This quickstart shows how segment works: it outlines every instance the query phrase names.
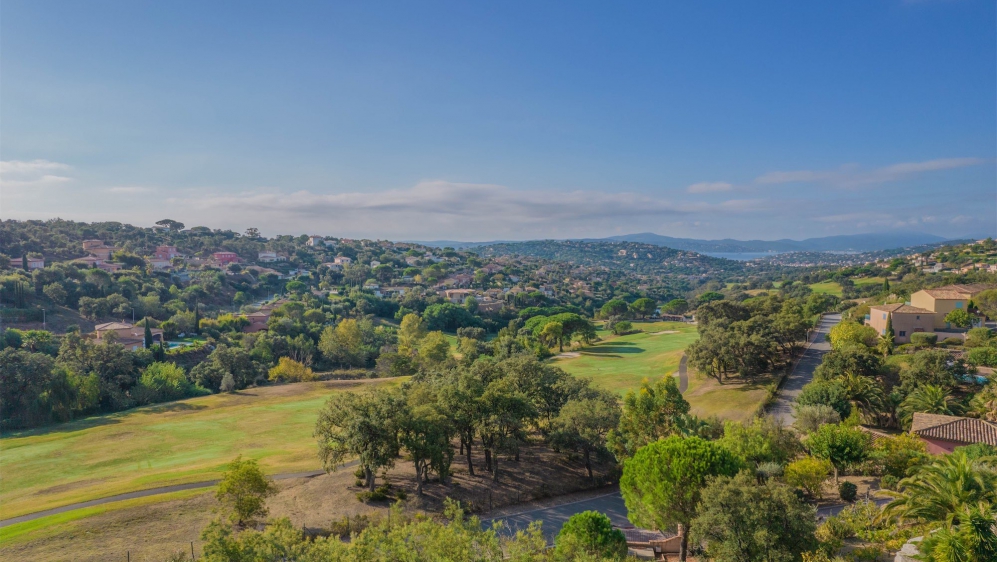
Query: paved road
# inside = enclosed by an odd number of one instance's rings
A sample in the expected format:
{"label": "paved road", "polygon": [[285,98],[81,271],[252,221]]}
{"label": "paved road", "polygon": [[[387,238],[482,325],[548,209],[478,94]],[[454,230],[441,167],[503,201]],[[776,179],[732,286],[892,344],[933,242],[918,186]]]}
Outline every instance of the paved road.
{"label": "paved road", "polygon": [[535,509],[489,519],[482,520],[483,527],[489,527],[500,520],[503,524],[501,534],[510,536],[520,530],[524,530],[534,521],[541,521],[544,534],[550,544],[563,525],[572,515],[589,510],[599,511],[607,515],[616,526],[632,526],[627,517],[627,508],[618,490],[607,494],[551,507]]}
{"label": "paved road", "polygon": [[808,346],[795,368],[785,381],[774,404],[770,407],[769,412],[784,425],[790,425],[795,421],[792,406],[802,387],[811,381],[816,368],[821,362],[824,354],[831,349],[826,339],[826,335],[832,327],[841,321],[840,313],[828,314],[823,317],[815,337]]}
{"label": "paved road", "polygon": [[[191,483],[174,485],[131,492],[63,506],[7,519],[0,520],[0,528],[10,525],[70,511],[114,502],[182,491],[210,487],[218,484],[221,480],[212,480]],[[276,474],[271,477],[275,480],[280,480],[300,478],[310,478],[325,474],[325,470]],[[340,468],[349,468],[356,465],[358,461],[351,461]]]}

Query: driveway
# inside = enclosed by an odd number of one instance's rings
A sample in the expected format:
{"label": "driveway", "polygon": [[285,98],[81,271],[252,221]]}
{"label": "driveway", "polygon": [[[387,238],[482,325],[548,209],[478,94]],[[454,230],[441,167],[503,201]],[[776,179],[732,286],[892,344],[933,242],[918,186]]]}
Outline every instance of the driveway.
{"label": "driveway", "polygon": [[811,381],[816,367],[821,364],[824,355],[831,349],[826,337],[830,329],[841,321],[840,313],[825,315],[822,320],[814,337],[790,375],[786,379],[774,403],[769,409],[769,413],[784,425],[791,425],[795,420],[792,407],[803,386]]}

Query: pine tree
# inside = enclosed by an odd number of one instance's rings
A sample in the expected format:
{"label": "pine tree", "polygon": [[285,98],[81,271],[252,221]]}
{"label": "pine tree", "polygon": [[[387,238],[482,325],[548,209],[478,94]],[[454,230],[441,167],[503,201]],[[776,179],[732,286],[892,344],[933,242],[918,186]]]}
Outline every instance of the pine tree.
{"label": "pine tree", "polygon": [[153,345],[153,338],[148,317],[145,318],[144,339],[144,347],[147,349],[151,349]]}

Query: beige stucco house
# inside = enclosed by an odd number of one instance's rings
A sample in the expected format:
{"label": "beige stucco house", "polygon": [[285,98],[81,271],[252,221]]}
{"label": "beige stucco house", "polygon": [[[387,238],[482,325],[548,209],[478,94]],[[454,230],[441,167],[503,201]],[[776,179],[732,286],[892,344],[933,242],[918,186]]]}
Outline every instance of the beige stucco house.
{"label": "beige stucco house", "polygon": [[894,333],[894,343],[900,344],[909,343],[911,334],[917,332],[929,332],[933,330],[935,313],[930,310],[901,303],[870,306],[869,320],[868,325],[872,327],[881,335],[885,335],[888,319],[892,318],[892,326]]}
{"label": "beige stucco house", "polygon": [[912,306],[929,310],[934,313],[934,321],[933,330],[952,328],[945,320],[945,316],[950,312],[957,309],[967,309],[971,299],[981,292],[992,287],[985,284],[955,284],[931,289],[925,289],[912,294],[910,302]]}

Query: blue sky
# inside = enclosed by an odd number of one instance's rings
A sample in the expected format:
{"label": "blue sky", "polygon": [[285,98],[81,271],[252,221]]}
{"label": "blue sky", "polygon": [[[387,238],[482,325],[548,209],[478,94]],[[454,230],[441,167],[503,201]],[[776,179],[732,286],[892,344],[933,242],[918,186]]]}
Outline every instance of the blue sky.
{"label": "blue sky", "polygon": [[113,220],[148,226],[160,218],[241,230],[254,225],[267,234],[302,232],[377,238],[474,240],[596,236],[645,231],[700,238],[791,238],[910,229],[949,236],[997,234],[997,17],[994,2],[969,0],[786,2],[501,3],[367,2],[340,4],[309,2],[61,2],[4,0],[0,13],[0,217]]}

